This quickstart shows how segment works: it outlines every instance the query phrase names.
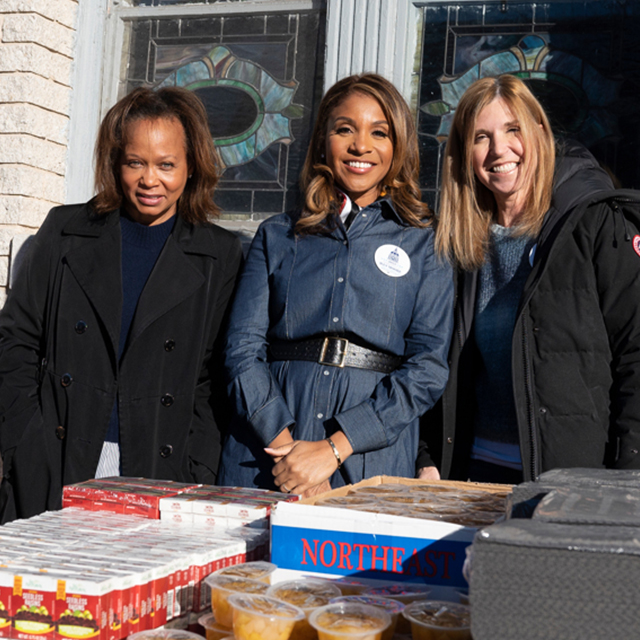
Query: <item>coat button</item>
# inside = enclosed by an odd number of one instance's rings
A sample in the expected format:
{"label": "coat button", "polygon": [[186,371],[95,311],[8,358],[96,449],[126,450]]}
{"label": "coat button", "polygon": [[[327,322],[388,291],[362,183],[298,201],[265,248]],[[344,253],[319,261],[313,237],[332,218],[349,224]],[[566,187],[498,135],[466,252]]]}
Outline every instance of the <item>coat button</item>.
{"label": "coat button", "polygon": [[173,451],[172,445],[168,445],[168,444],[161,447],[160,448],[159,453],[162,458],[167,458],[171,456]]}
{"label": "coat button", "polygon": [[55,432],[56,430],[56,436],[59,440],[63,440],[65,438],[66,432],[65,428],[62,426],[57,426]]}
{"label": "coat button", "polygon": [[176,345],[175,340],[171,339],[167,339],[164,344],[164,347],[165,351],[170,352],[174,350]]}
{"label": "coat button", "polygon": [[82,334],[87,330],[88,326],[86,322],[81,320],[75,324],[75,332],[78,334]]}
{"label": "coat button", "polygon": [[539,410],[539,412],[541,415],[545,415],[547,411],[547,409],[543,407],[542,406]]}
{"label": "coat button", "polygon": [[453,439],[450,437],[448,437],[446,441],[447,441],[448,444],[452,444],[453,443]]}
{"label": "coat button", "polygon": [[61,386],[64,387],[69,387],[73,381],[73,380],[72,376],[68,373],[64,373],[66,374],[63,374],[60,380]]}
{"label": "coat button", "polygon": [[174,397],[170,394],[166,394],[161,397],[161,404],[166,407],[169,407],[173,405],[174,401]]}

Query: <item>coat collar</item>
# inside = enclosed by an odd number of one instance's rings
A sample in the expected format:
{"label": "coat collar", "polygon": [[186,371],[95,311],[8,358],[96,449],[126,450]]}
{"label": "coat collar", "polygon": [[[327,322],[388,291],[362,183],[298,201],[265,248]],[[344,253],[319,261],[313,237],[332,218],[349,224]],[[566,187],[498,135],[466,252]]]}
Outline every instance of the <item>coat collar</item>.
{"label": "coat collar", "polygon": [[[88,239],[69,250],[63,258],[104,324],[110,339],[113,361],[116,368],[122,308],[122,285],[120,211],[115,210],[103,216],[97,216],[88,204],[63,227],[62,234],[83,237]],[[213,233],[202,232],[206,227],[197,227],[179,218],[161,253],[140,297],[129,333],[127,348],[136,340],[149,325],[190,296],[205,283],[205,275],[186,254],[202,255],[217,259],[220,253],[220,248]]]}
{"label": "coat collar", "polygon": [[[90,203],[87,203],[76,216],[72,217],[62,229],[63,235],[73,235],[85,237],[100,237],[109,233],[111,229],[120,226],[120,209],[116,209],[104,215],[99,215],[95,213]],[[184,252],[209,256],[215,258],[219,257],[220,249],[212,234],[198,233],[196,227],[179,216],[171,235],[180,246]],[[205,229],[211,225],[202,225]]]}

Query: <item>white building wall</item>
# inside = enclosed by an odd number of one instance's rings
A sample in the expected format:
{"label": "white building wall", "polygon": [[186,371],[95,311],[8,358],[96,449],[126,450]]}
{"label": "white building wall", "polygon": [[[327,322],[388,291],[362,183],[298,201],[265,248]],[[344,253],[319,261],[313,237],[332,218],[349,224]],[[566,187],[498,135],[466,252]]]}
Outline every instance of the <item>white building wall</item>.
{"label": "white building wall", "polygon": [[4,302],[9,275],[9,258],[16,253],[23,239],[39,227],[50,207],[65,202],[65,183],[73,59],[75,46],[75,29],[78,0],[0,0],[0,305]]}

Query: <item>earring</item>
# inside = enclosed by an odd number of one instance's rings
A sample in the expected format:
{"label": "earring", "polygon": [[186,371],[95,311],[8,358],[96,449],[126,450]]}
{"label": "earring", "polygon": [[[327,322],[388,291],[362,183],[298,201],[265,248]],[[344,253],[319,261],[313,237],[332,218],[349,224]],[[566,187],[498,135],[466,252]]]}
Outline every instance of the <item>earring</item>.
{"label": "earring", "polygon": [[193,175],[194,174],[189,174],[188,177],[188,179],[191,179]]}
{"label": "earring", "polygon": [[385,197],[387,194],[386,188],[387,187],[383,186],[380,193],[380,197]]}

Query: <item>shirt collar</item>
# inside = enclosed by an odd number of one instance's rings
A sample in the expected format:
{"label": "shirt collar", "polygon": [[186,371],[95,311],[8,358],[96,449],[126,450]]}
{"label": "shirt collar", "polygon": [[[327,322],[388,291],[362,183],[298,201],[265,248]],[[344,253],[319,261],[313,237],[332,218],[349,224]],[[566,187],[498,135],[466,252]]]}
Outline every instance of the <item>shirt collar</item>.
{"label": "shirt collar", "polygon": [[[343,222],[344,222],[353,209],[353,207],[359,207],[350,199],[348,195],[338,188],[336,186],[336,193],[340,202],[340,206],[339,215]],[[374,206],[381,208],[387,205],[399,223],[405,225],[406,223],[397,212],[390,195],[380,196],[374,203],[363,209]]]}

